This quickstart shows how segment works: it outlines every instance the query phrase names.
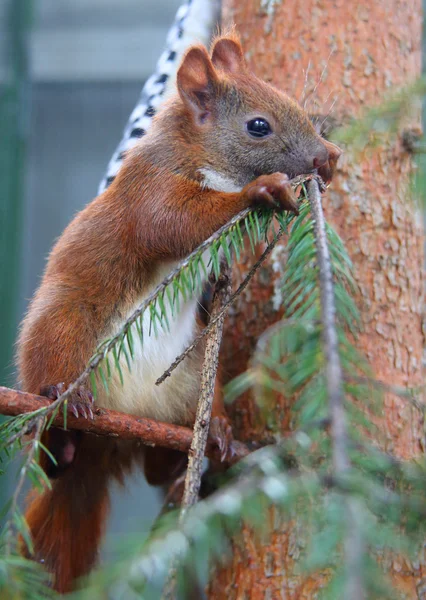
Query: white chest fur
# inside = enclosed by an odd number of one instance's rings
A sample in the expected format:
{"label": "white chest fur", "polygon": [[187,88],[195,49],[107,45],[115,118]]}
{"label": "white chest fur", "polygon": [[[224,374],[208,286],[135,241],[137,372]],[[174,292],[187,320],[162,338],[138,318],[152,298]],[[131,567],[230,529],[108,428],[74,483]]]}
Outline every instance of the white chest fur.
{"label": "white chest fur", "polygon": [[[181,310],[173,317],[169,314],[170,330],[158,326],[156,336],[148,313],[144,313],[143,324],[144,341],[142,345],[136,328],[132,329],[134,342],[134,358],[131,362],[131,371],[128,366],[124,355],[119,358],[124,382],[122,385],[118,373],[115,369],[109,387],[109,395],[102,390],[96,404],[111,409],[168,422],[185,423],[189,412],[195,411],[199,393],[199,385],[201,366],[201,358],[199,352],[193,353],[160,385],[156,386],[155,382],[171,364],[174,360],[191,342],[196,332],[196,321],[197,299],[193,298],[185,303],[181,302]],[[158,273],[156,279],[142,297],[139,297],[122,322],[115,322],[111,335],[117,332],[121,325],[143,300],[164,278],[173,269],[172,265]]]}
{"label": "white chest fur", "polygon": [[228,176],[207,167],[203,168],[200,168],[199,171],[203,176],[203,181],[202,185],[213,190],[230,193],[237,193],[241,191],[241,186]]}

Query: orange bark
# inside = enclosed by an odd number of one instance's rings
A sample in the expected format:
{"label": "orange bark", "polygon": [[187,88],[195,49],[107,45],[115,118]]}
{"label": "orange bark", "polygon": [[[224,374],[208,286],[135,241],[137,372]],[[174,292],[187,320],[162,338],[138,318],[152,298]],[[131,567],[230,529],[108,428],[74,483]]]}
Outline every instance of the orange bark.
{"label": "orange bark", "polygon": [[[422,13],[420,0],[381,0],[353,3],[346,0],[223,0],[223,23],[235,22],[241,35],[249,65],[257,75],[274,84],[305,104],[309,112],[325,114],[332,108],[332,116],[341,121],[348,116],[360,116],[364,108],[382,103],[386,93],[415,80],[420,74]],[[399,385],[419,383],[423,348],[422,321],[422,290],[423,236],[420,217],[406,199],[412,163],[400,142],[391,141],[359,159],[347,148],[339,166],[339,171],[325,199],[326,218],[337,228],[353,260],[360,291],[357,305],[361,308],[364,328],[357,345],[368,358],[378,378]],[[244,545],[235,551],[230,565],[216,571],[209,590],[211,599],[313,599],[322,579],[301,579],[293,571],[299,553],[297,530],[291,525],[276,527],[271,540],[266,545],[254,540],[246,528],[243,533]],[[230,379],[244,370],[260,333],[280,316],[274,306],[275,283],[279,274],[279,249],[270,267],[263,268],[229,317],[224,344],[224,379]],[[390,396],[385,398],[381,442],[383,448],[405,459],[417,455],[423,450],[423,432],[421,419],[404,400]],[[246,394],[231,407],[238,435],[242,439],[264,436],[265,424],[250,395]],[[389,565],[395,584],[409,598],[418,598],[417,587],[426,573],[422,560],[415,564],[404,562]],[[289,401],[276,397],[274,405],[284,432],[290,428]],[[238,280],[242,267],[236,264],[234,280]]]}
{"label": "orange bark", "polygon": [[[127,440],[142,442],[145,446],[165,448],[182,452],[189,453],[193,435],[192,429],[181,426],[98,407],[93,406],[93,419],[88,419],[68,414],[66,422],[67,429]],[[13,417],[38,410],[43,407],[51,406],[51,401],[44,397],[15,390],[0,386],[0,414]],[[231,443],[234,451],[230,459],[231,465],[248,453],[248,448],[234,439]],[[209,438],[206,448],[206,455],[216,460],[220,458],[218,446]],[[63,412],[61,409],[51,422],[55,427],[63,428],[64,423]]]}

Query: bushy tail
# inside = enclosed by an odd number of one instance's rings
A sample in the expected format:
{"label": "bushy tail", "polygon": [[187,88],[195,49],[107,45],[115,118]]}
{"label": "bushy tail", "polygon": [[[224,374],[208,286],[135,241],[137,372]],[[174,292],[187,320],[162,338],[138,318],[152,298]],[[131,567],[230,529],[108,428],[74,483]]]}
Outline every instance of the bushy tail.
{"label": "bushy tail", "polygon": [[[75,580],[87,574],[96,563],[105,521],[109,507],[108,480],[117,473],[112,471],[112,446],[104,439],[86,435],[80,442],[73,464],[58,478],[52,481],[52,488],[41,494],[31,494],[26,517],[32,536],[34,547],[34,559],[44,564],[47,570],[54,575],[54,588],[62,594],[74,589]],[[22,552],[29,557],[28,550],[23,548]]]}

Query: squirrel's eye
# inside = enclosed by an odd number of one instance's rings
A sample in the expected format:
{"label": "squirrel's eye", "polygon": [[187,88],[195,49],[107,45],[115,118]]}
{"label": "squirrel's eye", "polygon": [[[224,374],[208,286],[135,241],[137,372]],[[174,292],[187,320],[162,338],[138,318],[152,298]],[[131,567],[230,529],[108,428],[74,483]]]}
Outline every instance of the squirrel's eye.
{"label": "squirrel's eye", "polygon": [[272,130],[269,124],[265,119],[259,117],[251,120],[247,122],[246,127],[247,125],[247,132],[253,137],[259,138],[264,137],[270,134]]}

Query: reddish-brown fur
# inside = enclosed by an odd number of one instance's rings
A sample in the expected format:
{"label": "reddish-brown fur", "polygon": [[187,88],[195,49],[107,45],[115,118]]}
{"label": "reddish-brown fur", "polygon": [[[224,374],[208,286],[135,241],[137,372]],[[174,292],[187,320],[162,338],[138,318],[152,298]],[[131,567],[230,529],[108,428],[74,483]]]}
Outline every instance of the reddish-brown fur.
{"label": "reddish-brown fur", "polygon": [[[24,321],[18,344],[18,358],[22,389],[38,394],[45,385],[69,384],[78,376],[115,319],[125,315],[165,262],[182,258],[241,210],[256,203],[295,210],[295,205],[285,176],[274,171],[285,171],[279,160],[288,160],[294,175],[305,172],[315,156],[324,156],[322,174],[329,179],[339,154],[338,148],[318,137],[304,112],[288,97],[246,72],[239,41],[233,35],[216,39],[211,60],[203,46],[190,49],[183,61],[177,79],[179,93],[156,118],[151,131],[130,154],[113,184],[75,217],[52,250],[43,280]],[[110,477],[122,478],[122,469],[129,466],[133,450],[129,447],[83,435],[72,464],[53,483],[52,490],[33,498],[26,515],[33,538],[36,559],[44,562],[55,575],[55,588],[62,593],[71,590],[75,579],[89,572],[95,563],[105,515],[108,509],[107,483]],[[258,106],[284,135],[288,134],[283,149],[270,141],[254,142],[245,137],[240,120],[247,113],[255,112]],[[204,187],[200,168],[214,169],[238,184],[243,191],[230,193]],[[151,452],[146,467],[148,477],[158,479],[156,470],[171,470],[171,464]],[[215,404],[214,415],[223,417],[224,411],[219,399]],[[190,410],[184,424],[192,423],[195,414]]]}

